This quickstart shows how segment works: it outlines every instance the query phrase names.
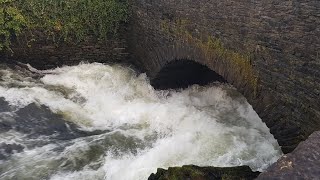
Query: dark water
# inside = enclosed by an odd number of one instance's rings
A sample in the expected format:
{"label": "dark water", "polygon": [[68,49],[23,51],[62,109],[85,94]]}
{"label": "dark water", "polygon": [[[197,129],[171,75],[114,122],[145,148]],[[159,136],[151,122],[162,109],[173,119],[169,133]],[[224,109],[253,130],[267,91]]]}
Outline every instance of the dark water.
{"label": "dark water", "polygon": [[268,129],[244,98],[233,87],[223,84],[213,84],[205,87],[193,86],[183,90],[157,91],[152,88],[144,74],[139,75],[129,68],[116,65],[112,66],[97,64],[81,64],[77,66],[60,68],[46,71],[39,71],[31,68],[0,66],[0,179],[129,179],[145,179],[159,167],[181,166],[187,164],[193,164],[203,166],[231,166],[248,165],[254,170],[263,170],[278,159],[282,153],[276,141],[270,133]]}

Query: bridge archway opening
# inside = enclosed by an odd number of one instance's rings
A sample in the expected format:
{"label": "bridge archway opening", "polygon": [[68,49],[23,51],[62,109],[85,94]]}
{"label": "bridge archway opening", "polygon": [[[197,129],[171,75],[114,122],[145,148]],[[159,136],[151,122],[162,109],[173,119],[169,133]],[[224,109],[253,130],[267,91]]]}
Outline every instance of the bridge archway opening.
{"label": "bridge archway opening", "polygon": [[213,82],[227,82],[223,77],[214,71],[210,69],[206,66],[199,63],[191,60],[184,59],[182,60],[175,60],[168,63],[161,69],[151,81],[151,85],[156,89],[164,90],[165,89],[171,89],[186,88],[192,85],[197,84],[203,86]]}
{"label": "bridge archway opening", "polygon": [[[203,86],[216,82],[228,83],[233,84],[229,82],[222,76],[207,66],[192,60],[184,59],[182,60],[175,60],[171,61],[163,66],[153,77],[151,75],[151,84],[154,88],[158,90],[179,89],[183,89],[187,88],[192,85],[197,84]],[[287,146],[287,138],[291,138],[291,134],[286,136],[284,140],[282,134],[277,133],[279,129],[283,127],[278,124],[274,122],[267,121],[257,112],[256,112],[263,122],[270,128],[270,132],[278,142],[281,147],[282,151],[285,153],[291,152],[293,148],[291,146]],[[242,96],[243,98],[248,99],[242,92],[237,90],[235,90],[239,92],[231,91],[227,91],[232,93],[227,95],[230,95],[232,99],[233,97],[238,98]],[[253,106],[254,112],[256,107],[261,108],[260,103],[259,106]],[[266,114],[262,113],[263,117]],[[294,129],[298,132],[300,130]],[[286,135],[288,132],[286,129]]]}

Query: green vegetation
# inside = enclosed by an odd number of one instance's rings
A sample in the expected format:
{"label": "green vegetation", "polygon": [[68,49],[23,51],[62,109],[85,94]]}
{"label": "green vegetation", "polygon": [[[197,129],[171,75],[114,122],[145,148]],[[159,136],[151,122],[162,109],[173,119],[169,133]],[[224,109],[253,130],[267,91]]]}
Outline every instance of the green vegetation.
{"label": "green vegetation", "polygon": [[28,37],[28,41],[35,41],[39,33],[40,33],[55,42],[65,41],[71,43],[77,43],[86,40],[86,37],[91,36],[96,37],[99,41],[103,41],[118,34],[119,28],[121,23],[126,21],[128,16],[127,11],[128,5],[126,0],[0,0],[0,50],[6,49],[10,49],[11,40],[23,33]]}
{"label": "green vegetation", "polygon": [[9,48],[10,44],[11,35],[17,35],[21,33],[22,29],[22,28],[26,26],[26,21],[22,14],[20,10],[13,6],[10,5],[14,3],[14,0],[0,0],[0,46],[0,50],[4,49]]}

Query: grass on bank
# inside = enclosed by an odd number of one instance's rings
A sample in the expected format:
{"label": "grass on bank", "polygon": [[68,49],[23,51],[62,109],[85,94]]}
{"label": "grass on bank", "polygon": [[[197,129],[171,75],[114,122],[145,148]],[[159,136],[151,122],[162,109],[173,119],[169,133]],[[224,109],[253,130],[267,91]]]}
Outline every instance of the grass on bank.
{"label": "grass on bank", "polygon": [[128,17],[127,11],[128,5],[127,0],[0,0],[0,50],[9,50],[12,40],[23,34],[27,36],[29,41],[36,41],[39,33],[43,34],[47,38],[55,42],[65,41],[63,42],[77,43],[85,40],[86,37],[90,36],[94,36],[100,41],[106,40],[110,37],[117,36],[121,23],[126,21]]}

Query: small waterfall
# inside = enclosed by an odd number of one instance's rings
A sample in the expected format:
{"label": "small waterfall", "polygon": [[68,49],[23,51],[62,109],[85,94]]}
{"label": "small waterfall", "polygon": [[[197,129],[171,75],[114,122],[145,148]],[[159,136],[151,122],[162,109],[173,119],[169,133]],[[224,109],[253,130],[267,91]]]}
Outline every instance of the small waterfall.
{"label": "small waterfall", "polygon": [[145,74],[138,74],[129,68],[118,65],[107,65],[94,63],[69,66],[43,71],[39,71],[30,67],[26,69],[15,69],[4,66],[0,66],[0,179],[74,179],[79,180],[83,179],[138,180],[145,179],[159,167],[164,168],[192,164],[200,166],[231,166],[248,165],[254,170],[264,171],[271,163],[276,161],[282,154],[278,144],[267,128],[243,96],[236,91],[232,86],[225,84],[211,84],[203,87],[195,85],[183,90],[154,90]]}

